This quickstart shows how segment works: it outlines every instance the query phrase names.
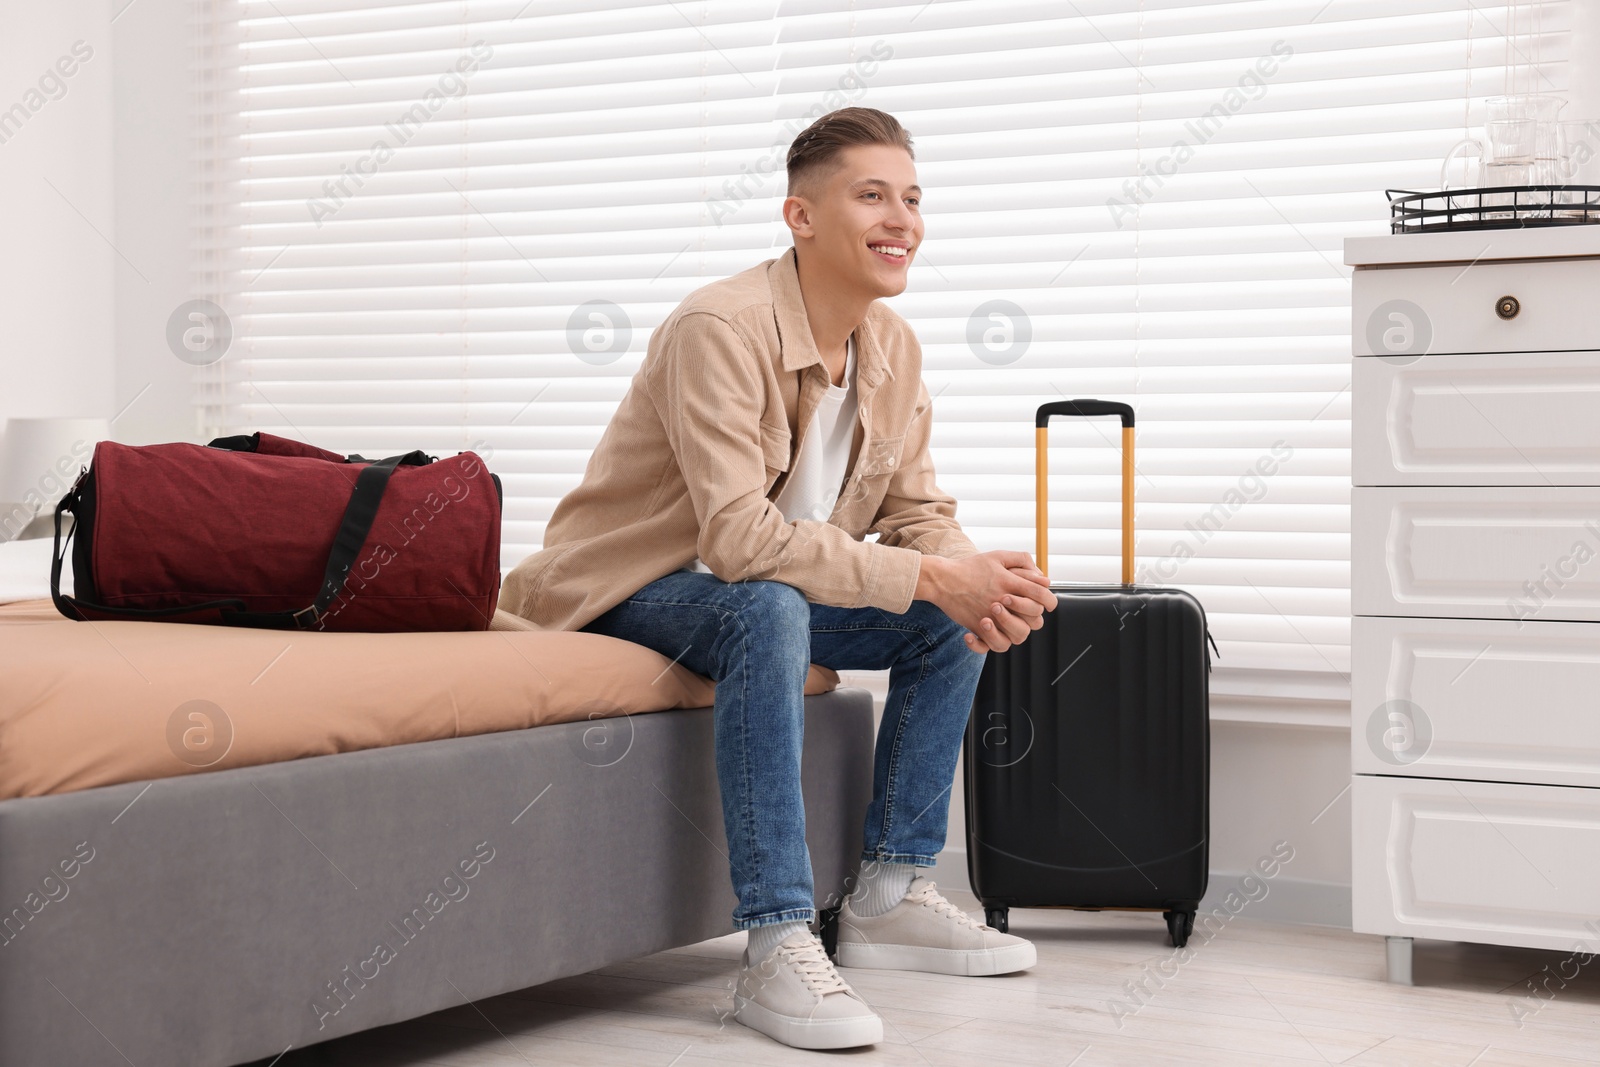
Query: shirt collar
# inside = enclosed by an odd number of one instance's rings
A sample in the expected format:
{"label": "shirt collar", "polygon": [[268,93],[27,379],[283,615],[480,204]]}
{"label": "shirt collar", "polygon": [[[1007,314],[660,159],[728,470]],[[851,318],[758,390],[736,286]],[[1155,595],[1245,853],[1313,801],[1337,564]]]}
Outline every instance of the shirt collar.
{"label": "shirt collar", "polygon": [[[824,362],[815,345],[807,317],[799,282],[796,249],[792,246],[773,262],[769,272],[782,353],[782,365],[785,371],[793,371]],[[858,381],[870,386],[878,384],[886,368],[887,360],[878,344],[870,313],[855,329]]]}

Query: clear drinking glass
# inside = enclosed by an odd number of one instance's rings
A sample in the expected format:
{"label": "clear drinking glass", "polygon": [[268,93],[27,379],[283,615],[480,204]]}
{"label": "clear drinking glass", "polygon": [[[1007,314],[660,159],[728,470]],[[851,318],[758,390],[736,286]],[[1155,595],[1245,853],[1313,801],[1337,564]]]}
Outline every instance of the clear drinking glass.
{"label": "clear drinking glass", "polygon": [[[1560,183],[1559,123],[1539,120],[1534,122],[1533,154],[1529,172],[1529,184],[1537,186],[1552,186]],[[1551,216],[1561,195],[1560,191],[1547,189],[1534,193],[1533,200],[1539,207],[1524,213],[1533,217],[1547,218]]]}
{"label": "clear drinking glass", "polygon": [[[1481,168],[1481,183],[1485,188],[1526,186],[1537,182],[1537,156],[1539,123],[1531,118],[1491,119],[1486,125],[1489,154]],[[1528,197],[1510,191],[1484,195],[1485,207],[1510,209],[1520,199],[1526,204]],[[1510,210],[1494,210],[1486,213],[1487,218],[1507,218],[1516,213]]]}
{"label": "clear drinking glass", "polygon": [[[1569,120],[1557,123],[1557,157],[1555,163],[1556,184],[1600,186],[1600,121]],[[1592,204],[1598,194],[1576,189],[1558,191],[1556,213],[1558,217],[1577,218],[1600,218]]]}
{"label": "clear drinking glass", "polygon": [[[1449,172],[1451,164],[1464,149],[1474,149],[1480,161],[1476,185],[1483,187],[1523,186],[1531,184],[1551,184],[1556,179],[1560,132],[1556,130],[1557,114],[1566,102],[1562,97],[1550,94],[1523,94],[1490,98],[1485,102],[1486,118],[1483,138],[1467,138],[1452,147],[1441,168],[1440,188],[1450,190]],[[1507,192],[1482,195],[1482,207],[1509,209],[1514,202],[1528,202],[1530,196]],[[1509,210],[1485,210],[1484,218],[1507,218],[1515,213]],[[1541,198],[1548,205],[1548,193]]]}

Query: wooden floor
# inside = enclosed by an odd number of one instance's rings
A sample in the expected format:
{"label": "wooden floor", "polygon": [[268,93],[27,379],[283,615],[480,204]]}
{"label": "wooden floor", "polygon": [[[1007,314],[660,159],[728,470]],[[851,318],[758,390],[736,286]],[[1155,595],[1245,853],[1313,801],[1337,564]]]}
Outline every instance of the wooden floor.
{"label": "wooden floor", "polygon": [[[821,1063],[947,1065],[986,1064],[1273,1065],[1289,1063],[1471,1067],[1600,1064],[1600,957],[1581,966],[1564,953],[1418,940],[1413,988],[1385,984],[1382,938],[1236,917],[1205,942],[1196,931],[1187,963],[1176,960],[1158,915],[1035,910],[1012,912],[1012,930],[1036,941],[1040,963],[1024,974],[980,979],[858,970],[840,971],[885,1020],[885,1042],[867,1049],[823,1054],[788,1049],[732,1020],[732,984],[745,935],[737,934],[282,1055],[276,1067],[447,1065],[478,1067],[529,1065],[749,1065]],[[1543,1000],[1526,998],[1526,980],[1544,970],[1576,976]],[[1124,984],[1148,974],[1143,1002],[1130,997]],[[962,906],[976,910],[973,898],[950,894]]]}

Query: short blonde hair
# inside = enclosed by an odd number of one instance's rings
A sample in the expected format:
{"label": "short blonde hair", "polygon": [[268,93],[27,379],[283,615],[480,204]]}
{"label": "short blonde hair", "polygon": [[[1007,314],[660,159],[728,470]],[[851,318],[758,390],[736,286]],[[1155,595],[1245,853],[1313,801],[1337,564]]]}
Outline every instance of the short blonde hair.
{"label": "short blonde hair", "polygon": [[893,116],[877,109],[853,106],[836,110],[820,117],[795,139],[787,153],[788,195],[798,195],[797,190],[829,174],[837,165],[843,149],[855,145],[884,145],[902,148],[915,159],[911,136]]}

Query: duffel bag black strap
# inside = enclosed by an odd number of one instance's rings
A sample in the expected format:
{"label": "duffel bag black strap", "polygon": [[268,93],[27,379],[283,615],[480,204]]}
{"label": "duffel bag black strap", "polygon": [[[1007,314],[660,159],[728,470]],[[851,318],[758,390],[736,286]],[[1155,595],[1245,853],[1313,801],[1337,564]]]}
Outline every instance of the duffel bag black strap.
{"label": "duffel bag black strap", "polygon": [[[71,599],[63,596],[60,590],[60,584],[66,547],[63,543],[61,532],[63,512],[74,511],[78,496],[78,488],[81,483],[81,478],[59,501],[54,512],[54,538],[51,568],[51,587],[52,599],[59,612],[67,618],[82,619],[81,615],[72,605]],[[74,521],[74,529],[68,535],[68,542],[77,529]]]}
{"label": "duffel bag black strap", "polygon": [[[63,595],[60,590],[62,572],[67,545],[77,533],[77,508],[82,480],[81,475],[79,481],[58,503],[54,513],[54,542],[51,566],[51,595],[57,610],[67,618],[79,621],[90,621],[90,615],[109,615],[128,620],[151,620],[232,608],[242,609],[245,605],[238,599],[217,600],[194,605],[156,609],[140,609],[105,606],[88,600]],[[64,544],[61,533],[63,513],[74,514],[74,522]]]}
{"label": "duffel bag black strap", "polygon": [[[250,434],[215,438],[209,442],[208,447],[231,451],[250,453],[259,453],[260,441],[260,432]],[[398,457],[399,466],[424,466],[435,462],[435,458],[419,448]],[[363,464],[377,462],[357,454],[350,454],[343,459],[346,464]]]}
{"label": "duffel bag black strap", "polygon": [[[435,462],[435,458],[421,450],[412,450],[414,451],[393,458],[397,459],[399,466],[425,466]],[[378,461],[368,459],[357,454],[352,454],[346,457],[345,463],[370,463]]]}
{"label": "duffel bag black strap", "polygon": [[207,447],[240,452],[255,453],[259,447],[259,431],[257,433],[216,438],[210,441]]}
{"label": "duffel bag black strap", "polygon": [[223,618],[228,624],[281,629],[318,629],[323,616],[343,591],[348,573],[365,543],[374,521],[388,482],[396,467],[405,462],[406,456],[394,456],[371,463],[360,471],[343,516],[326,566],[324,579],[312,605],[297,611],[273,612],[223,611]]}
{"label": "duffel bag black strap", "polygon": [[310,610],[314,613],[310,623],[299,622],[305,611],[296,613],[297,624],[302,628],[315,624],[345,589],[346,579],[369,535],[388,483],[397,466],[406,464],[407,456],[395,456],[372,462],[361,470],[347,506],[326,566],[323,584]]}

